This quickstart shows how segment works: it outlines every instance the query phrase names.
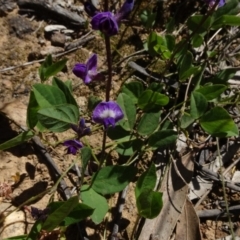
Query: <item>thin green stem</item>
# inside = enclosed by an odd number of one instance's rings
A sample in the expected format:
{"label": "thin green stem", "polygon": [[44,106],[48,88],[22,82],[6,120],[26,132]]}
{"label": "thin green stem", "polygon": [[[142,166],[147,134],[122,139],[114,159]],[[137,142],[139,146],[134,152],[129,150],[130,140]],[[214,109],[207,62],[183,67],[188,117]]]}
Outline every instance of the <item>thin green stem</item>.
{"label": "thin green stem", "polygon": [[232,236],[232,240],[235,240],[235,235],[233,229],[233,227],[230,215],[228,203],[226,192],[225,182],[224,181],[224,177],[222,171],[222,158],[220,153],[219,140],[217,137],[217,150],[220,166],[220,177],[222,185],[223,191],[223,195],[226,207],[226,210],[228,218],[230,229],[231,234]]}

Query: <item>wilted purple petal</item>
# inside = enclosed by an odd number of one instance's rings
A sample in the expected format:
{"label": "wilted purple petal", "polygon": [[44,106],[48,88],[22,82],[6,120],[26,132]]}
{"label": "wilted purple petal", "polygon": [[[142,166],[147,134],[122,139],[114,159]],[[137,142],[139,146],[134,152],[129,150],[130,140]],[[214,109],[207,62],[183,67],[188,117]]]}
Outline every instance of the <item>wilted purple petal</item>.
{"label": "wilted purple petal", "polygon": [[116,123],[117,122],[123,118],[124,116],[123,112],[119,105],[115,102],[114,101],[111,101],[107,102],[102,102],[97,105],[93,112],[93,120],[98,123],[103,124],[105,128],[109,128],[107,127],[112,126],[114,127]]}
{"label": "wilted purple petal", "polygon": [[50,212],[50,209],[48,208],[46,208],[42,210],[31,206],[31,212],[30,210],[32,217],[36,220],[44,220],[42,221],[46,220],[47,217]]}
{"label": "wilted purple petal", "polygon": [[63,145],[67,147],[68,147],[67,150],[67,154],[71,154],[76,155],[77,151],[84,146],[83,145],[83,144],[77,140],[68,140],[64,142]]}
{"label": "wilted purple petal", "polygon": [[117,34],[118,32],[118,24],[114,16],[111,12],[102,12],[97,14],[92,18],[91,22],[92,28],[95,30],[99,30],[105,34],[109,35],[107,36],[112,36]]}
{"label": "wilted purple petal", "polygon": [[126,0],[118,12],[115,16],[115,18],[117,21],[118,22],[122,20],[124,18],[132,11],[134,4],[134,0]]}
{"label": "wilted purple petal", "polygon": [[72,70],[75,75],[80,78],[83,79],[86,77],[86,64],[76,63],[73,69],[74,70]]}

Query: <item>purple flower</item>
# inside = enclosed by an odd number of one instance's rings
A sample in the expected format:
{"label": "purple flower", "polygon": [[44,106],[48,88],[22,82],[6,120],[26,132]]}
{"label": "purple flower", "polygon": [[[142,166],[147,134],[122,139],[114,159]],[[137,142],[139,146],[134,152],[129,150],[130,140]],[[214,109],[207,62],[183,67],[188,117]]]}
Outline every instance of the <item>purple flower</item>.
{"label": "purple flower", "polygon": [[83,144],[77,140],[68,140],[64,142],[63,145],[68,147],[67,150],[67,154],[71,154],[76,155],[77,151],[83,147]]}
{"label": "purple flower", "polygon": [[113,13],[109,12],[100,12],[94,15],[91,21],[92,27],[95,30],[99,30],[105,34],[109,36],[112,36],[117,34],[118,33],[120,21],[124,18],[132,11],[134,3],[134,0],[126,0],[122,7],[121,7],[119,11],[115,16]]}
{"label": "purple flower", "polygon": [[[204,0],[206,3],[207,4],[211,7],[216,3],[216,0]],[[221,6],[225,5],[225,0],[219,0],[218,8],[219,7],[223,7]]]}
{"label": "purple flower", "polygon": [[80,138],[86,135],[89,135],[91,132],[90,128],[86,126],[84,118],[81,118],[78,125],[76,125],[72,124],[71,127],[77,134],[78,136],[78,138]]}
{"label": "purple flower", "polygon": [[93,120],[98,123],[103,124],[105,128],[108,128],[110,126],[115,126],[116,122],[120,121],[124,116],[123,112],[119,105],[115,102],[114,101],[111,101],[107,102],[102,102],[97,105],[93,112]]}
{"label": "purple flower", "polygon": [[101,74],[97,72],[97,55],[95,54],[93,54],[88,60],[86,64],[78,63],[74,66],[73,71],[74,74],[78,77],[82,79],[83,79],[84,83],[87,84],[93,80],[98,79],[101,77]]}

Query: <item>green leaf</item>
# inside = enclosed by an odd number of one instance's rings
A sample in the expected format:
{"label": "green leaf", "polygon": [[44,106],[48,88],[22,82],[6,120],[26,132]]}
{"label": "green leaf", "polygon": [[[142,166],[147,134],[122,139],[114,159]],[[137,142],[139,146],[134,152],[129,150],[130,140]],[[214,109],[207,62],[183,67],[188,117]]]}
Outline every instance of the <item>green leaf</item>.
{"label": "green leaf", "polygon": [[165,85],[161,83],[153,82],[149,85],[149,87],[148,88],[153,91],[156,92],[162,92],[164,87],[165,87]]}
{"label": "green leaf", "polygon": [[175,38],[174,36],[170,34],[166,34],[163,39],[165,44],[165,45],[170,52],[174,52],[173,51],[175,47]]}
{"label": "green leaf", "polygon": [[203,63],[205,64],[202,64],[199,70],[198,74],[195,75],[192,79],[192,83],[195,87],[195,91],[196,90],[200,88],[200,84],[203,78],[207,64],[208,63]]}
{"label": "green leaf", "polygon": [[[85,219],[91,215],[93,213],[94,209],[82,203],[78,203],[71,211],[62,221],[63,222],[59,223],[59,226],[64,226],[66,227],[70,225],[81,221]],[[51,202],[48,206],[49,210],[50,208],[50,213],[49,215],[55,212],[62,207],[65,203],[66,202],[61,202],[57,201],[59,202]]]}
{"label": "green leaf", "polygon": [[[175,47],[174,51],[176,51],[176,55],[175,56],[178,62],[179,62],[182,60],[183,56],[187,54],[188,50],[188,46],[189,45],[185,44],[185,40],[181,40],[183,41],[178,42]],[[177,64],[179,67],[179,63]]]}
{"label": "green leaf", "polygon": [[[236,73],[237,69],[235,68],[228,68],[226,69],[225,69],[221,71],[211,79],[210,80],[213,84],[223,84],[227,85],[227,81],[233,77]],[[209,80],[207,81],[209,82]]]}
{"label": "green leaf", "polygon": [[227,88],[225,85],[221,84],[216,84],[214,85],[210,85],[204,86],[196,90],[196,92],[198,92],[202,94],[208,101],[210,101],[220,96],[220,94],[224,92]]}
{"label": "green leaf", "polygon": [[151,90],[147,90],[145,91],[144,91],[138,100],[138,105],[142,110],[146,111],[155,110],[155,109],[159,110],[159,108],[168,104],[169,100],[169,99],[167,96],[157,92],[155,92]]}
{"label": "green leaf", "polygon": [[87,147],[83,147],[81,150],[80,154],[81,154],[82,169],[82,173],[84,173],[88,163],[90,160],[92,156],[92,152],[91,148]]}
{"label": "green leaf", "polygon": [[48,55],[45,60],[41,65],[38,72],[39,72],[39,74],[41,81],[42,82],[46,80],[45,77],[45,72],[48,66],[49,68],[52,64],[52,56],[50,55]]}
{"label": "green leaf", "polygon": [[64,82],[59,79],[55,77],[54,77],[52,82],[53,86],[56,86],[57,87],[64,93],[67,103],[74,105],[77,107],[78,107],[78,105],[71,92],[69,88]]}
{"label": "green leaf", "polygon": [[155,45],[153,49],[154,49],[156,53],[157,53],[164,59],[169,59],[171,57],[171,53],[166,46],[160,44],[156,44],[158,45]]}
{"label": "green leaf", "polygon": [[150,166],[140,177],[139,177],[136,185],[135,192],[136,200],[144,190],[145,189],[153,190],[155,188],[157,177],[156,172],[156,168],[154,164],[152,162]]}
{"label": "green leaf", "polygon": [[118,95],[117,102],[121,108],[124,113],[124,117],[119,123],[124,129],[128,131],[132,130],[135,122],[136,114],[136,108],[132,100],[128,95],[124,93],[121,93]]}
{"label": "green leaf", "polygon": [[216,137],[225,137],[238,136],[239,134],[238,128],[226,110],[221,107],[215,107],[202,116],[200,120],[200,124],[203,129],[209,134]]}
{"label": "green leaf", "polygon": [[219,18],[212,24],[212,28],[215,29],[221,28],[225,26],[236,26],[236,27],[240,26],[240,17],[238,16],[228,15],[224,15]]}
{"label": "green leaf", "polygon": [[185,129],[186,128],[191,124],[193,123],[195,119],[188,113],[184,112],[184,113],[180,121],[180,124],[181,128]]}
{"label": "green leaf", "polygon": [[192,66],[193,58],[192,53],[188,51],[187,52],[183,57],[178,63],[179,71],[179,75],[180,81],[184,81],[185,80],[192,75],[196,74],[200,69],[199,67],[194,67]]}
{"label": "green leaf", "polygon": [[[208,16],[206,20],[206,15],[195,15],[190,17],[189,18],[187,21],[187,25],[190,30],[195,33],[200,34],[200,33],[205,35],[208,31],[209,28],[210,30],[211,24],[213,20],[212,18]],[[205,20],[203,23],[203,19]]]}
{"label": "green leaf", "polygon": [[161,111],[157,112],[144,113],[137,127],[137,132],[141,135],[143,136],[152,134],[157,128],[159,124],[160,120]]}
{"label": "green leaf", "polygon": [[180,77],[180,81],[182,82],[188,79],[191,75],[196,76],[194,75],[198,74],[201,69],[200,67],[190,67],[187,71],[183,72]]}
{"label": "green leaf", "polygon": [[51,131],[56,132],[62,132],[70,128],[72,123],[73,124],[77,124],[79,117],[79,111],[77,107],[73,105],[69,104],[64,104],[62,105],[54,106],[46,108],[43,108],[38,111],[38,119],[39,121],[43,126]]}
{"label": "green leaf", "polygon": [[168,21],[166,24],[166,32],[168,33],[172,33],[173,32],[176,25],[175,24],[175,18],[174,17],[170,17],[169,16]]}
{"label": "green leaf", "polygon": [[34,240],[39,239],[40,232],[42,229],[42,224],[43,224],[41,220],[39,220],[35,222],[30,231],[26,239],[27,240]]}
{"label": "green leaf", "polygon": [[81,188],[80,196],[83,202],[87,204],[94,209],[94,211],[91,216],[92,220],[95,224],[98,224],[102,222],[105,216],[108,211],[108,205],[107,201],[104,197],[100,195],[87,185],[83,185]]}
{"label": "green leaf", "polygon": [[33,91],[37,102],[41,109],[42,108],[49,107],[62,104],[67,103],[66,97],[65,96],[63,92],[57,87],[48,85],[38,84],[34,84],[33,87]]}
{"label": "green leaf", "polygon": [[191,41],[194,48],[196,48],[200,47],[203,43],[204,39],[202,35],[198,34],[196,34],[192,37]]}
{"label": "green leaf", "polygon": [[162,130],[154,133],[149,137],[149,141],[148,142],[149,146],[153,148],[154,149],[160,148],[163,149],[171,146],[176,143],[177,138],[177,134],[174,130],[170,130],[168,129],[166,130]]}
{"label": "green leaf", "polygon": [[191,116],[195,119],[197,119],[203,115],[207,109],[208,104],[206,99],[201,93],[193,91],[191,95],[190,106],[190,112]]}
{"label": "green leaf", "polygon": [[41,81],[43,82],[47,80],[50,77],[55,75],[62,70],[65,66],[68,59],[64,59],[59,61],[55,63],[52,62],[52,58],[51,55],[48,55],[46,59],[43,63],[39,69],[39,73]]}
{"label": "green leaf", "polygon": [[8,238],[4,238],[3,240],[26,240],[27,236],[28,235],[18,235],[20,236],[16,236]]}
{"label": "green leaf", "polygon": [[93,180],[92,187],[95,191],[103,195],[110,194],[111,194],[122,191],[136,175],[137,170],[135,167],[131,166],[120,166],[117,165],[113,166],[108,166],[103,168],[93,176]]}
{"label": "green leaf", "polygon": [[144,189],[144,190],[137,199],[137,205],[138,211],[141,216],[145,218],[153,219],[154,218],[159,214],[161,210],[163,205],[162,198],[162,193],[158,192],[155,192],[149,189]]}
{"label": "green leaf", "polygon": [[99,104],[102,100],[95,96],[90,96],[88,99],[88,109],[89,111],[93,111],[94,109],[98,104],[98,102]]}
{"label": "green leaf", "polygon": [[108,137],[113,140],[123,141],[127,141],[130,140],[130,132],[123,129],[120,125],[117,125],[113,128],[109,128],[107,132]]}
{"label": "green leaf", "polygon": [[[232,0],[230,1],[226,1],[226,3],[223,7],[219,8],[213,13],[214,21],[218,20],[221,16],[226,15],[237,15],[239,12],[239,0]],[[214,25],[214,22],[213,23]]]}
{"label": "green leaf", "polygon": [[151,32],[148,37],[147,40],[147,50],[148,50],[150,55],[155,56],[157,55],[157,53],[155,49],[153,48],[158,45],[159,42],[160,44],[160,39],[158,35],[155,32]]}
{"label": "green leaf", "polygon": [[2,144],[0,144],[0,150],[5,150],[18,145],[22,144],[23,142],[27,141],[33,137],[34,135],[35,134],[31,131],[26,131],[19,134],[19,135],[7,141]]}
{"label": "green leaf", "polygon": [[152,12],[148,9],[144,10],[143,10],[140,15],[140,18],[143,24],[146,28],[152,28],[155,22],[155,21],[157,14],[156,12]]}
{"label": "green leaf", "polygon": [[47,67],[44,75],[45,79],[49,79],[48,78],[55,75],[59,72],[66,66],[66,61],[67,63],[68,59],[63,59],[57,62],[52,64],[51,66]]}
{"label": "green leaf", "polygon": [[[66,216],[68,216],[71,211],[79,204],[79,201],[77,196],[73,197],[72,197],[66,201],[58,208],[50,214],[43,224],[42,229],[47,230],[45,231],[50,231],[54,230],[54,228],[58,227],[60,223],[64,220]],[[49,206],[51,210],[51,205],[49,205]]]}
{"label": "green leaf", "polygon": [[142,93],[144,89],[143,90],[143,85],[142,83],[137,81],[134,81],[123,85],[122,90],[122,92],[126,94],[130,97],[131,97],[132,100],[134,104],[136,104],[138,100],[138,99]]}
{"label": "green leaf", "polygon": [[151,32],[147,40],[147,48],[150,54],[154,56],[159,54],[165,59],[169,59],[173,50],[175,46],[175,38],[171,35],[161,36],[156,34],[155,32]]}
{"label": "green leaf", "polygon": [[37,102],[33,91],[31,91],[28,105],[27,112],[27,126],[31,129],[33,129],[37,124],[38,120],[37,116],[37,112],[40,108]]}
{"label": "green leaf", "polygon": [[118,144],[115,150],[120,154],[124,156],[129,156],[133,155],[135,151],[140,151],[143,145],[143,141],[139,139],[133,139],[135,140],[130,140],[130,141]]}
{"label": "green leaf", "polygon": [[77,223],[85,219],[93,214],[94,210],[92,207],[91,208],[87,202],[88,205],[86,205],[82,203],[78,203],[78,204],[63,220],[60,225],[66,227],[72,224]]}

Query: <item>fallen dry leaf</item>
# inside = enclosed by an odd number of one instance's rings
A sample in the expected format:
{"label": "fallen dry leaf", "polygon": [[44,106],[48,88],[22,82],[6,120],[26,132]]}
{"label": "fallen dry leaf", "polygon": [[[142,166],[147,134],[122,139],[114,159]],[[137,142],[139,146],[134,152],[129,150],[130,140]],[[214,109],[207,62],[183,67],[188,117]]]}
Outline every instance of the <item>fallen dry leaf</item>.
{"label": "fallen dry leaf", "polygon": [[175,227],[184,207],[186,200],[188,191],[188,187],[182,179],[178,174],[172,164],[171,164],[169,169],[164,178],[162,185],[161,192],[163,192],[163,207],[158,217],[154,219],[147,219],[143,227],[138,239],[141,240],[151,239],[158,240],[165,240],[169,239],[172,234]]}
{"label": "fallen dry leaf", "polygon": [[199,226],[199,219],[190,200],[188,198],[185,203],[184,208],[177,224],[176,231],[175,239],[178,240],[200,240],[202,239]]}

